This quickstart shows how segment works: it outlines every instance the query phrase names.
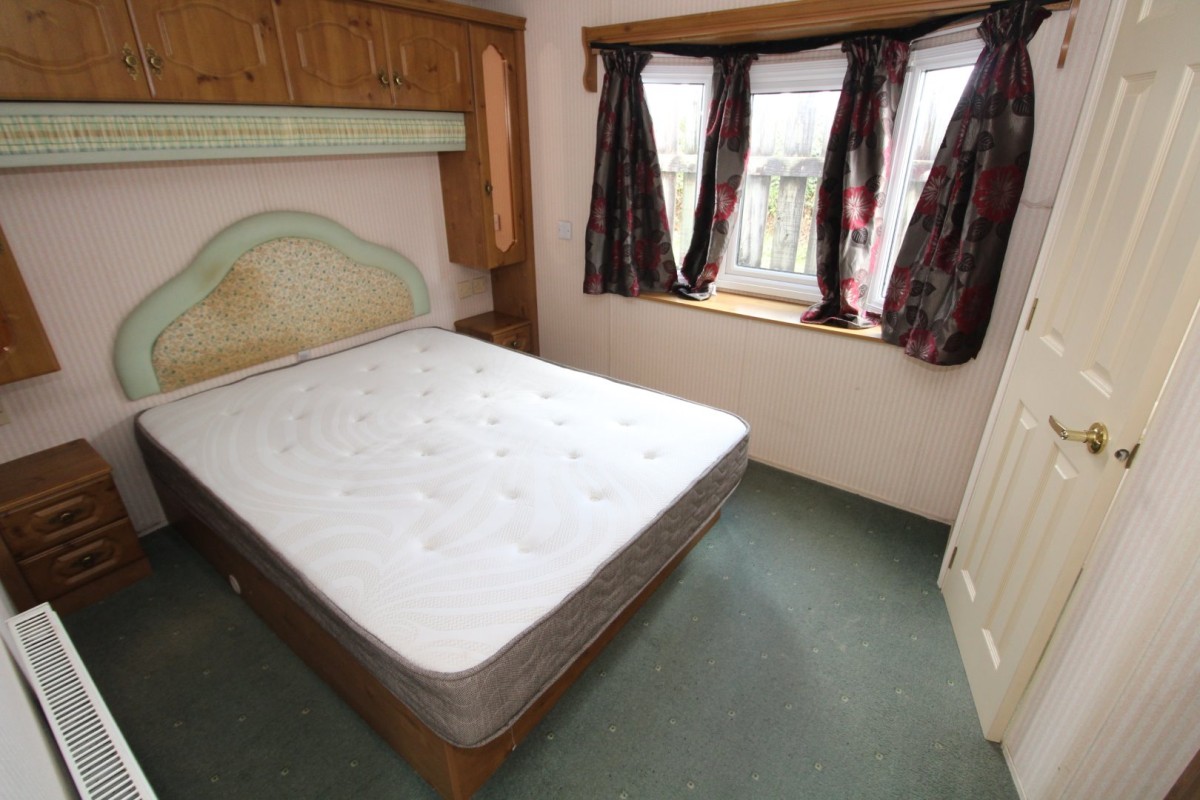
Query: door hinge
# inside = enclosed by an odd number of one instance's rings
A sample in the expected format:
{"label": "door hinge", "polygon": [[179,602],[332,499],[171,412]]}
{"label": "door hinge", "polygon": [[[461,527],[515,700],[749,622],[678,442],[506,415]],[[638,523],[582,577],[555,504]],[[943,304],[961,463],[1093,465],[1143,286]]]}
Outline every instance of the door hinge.
{"label": "door hinge", "polygon": [[956,545],[952,551],[948,564],[946,568],[948,572],[952,567],[957,554],[957,547]]}
{"label": "door hinge", "polygon": [[1126,470],[1130,469],[1140,449],[1141,442],[1139,440],[1130,451],[1124,463],[1124,466]]}
{"label": "door hinge", "polygon": [[1024,330],[1027,331],[1030,329],[1036,311],[1039,300],[1036,296],[1031,307]]}

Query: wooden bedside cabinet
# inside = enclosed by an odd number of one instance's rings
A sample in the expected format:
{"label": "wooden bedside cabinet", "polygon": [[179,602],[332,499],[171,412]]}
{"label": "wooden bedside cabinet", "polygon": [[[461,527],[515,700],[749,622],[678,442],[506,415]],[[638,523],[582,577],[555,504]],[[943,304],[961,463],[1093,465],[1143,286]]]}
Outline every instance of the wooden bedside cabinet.
{"label": "wooden bedside cabinet", "polygon": [[0,465],[0,578],[18,611],[48,600],[60,614],[80,608],[148,575],[151,570],[112,479],[110,467],[85,440],[77,440]]}
{"label": "wooden bedside cabinet", "polygon": [[528,352],[532,339],[532,324],[529,320],[497,312],[487,312],[482,314],[456,321],[455,326],[456,331],[510,348]]}

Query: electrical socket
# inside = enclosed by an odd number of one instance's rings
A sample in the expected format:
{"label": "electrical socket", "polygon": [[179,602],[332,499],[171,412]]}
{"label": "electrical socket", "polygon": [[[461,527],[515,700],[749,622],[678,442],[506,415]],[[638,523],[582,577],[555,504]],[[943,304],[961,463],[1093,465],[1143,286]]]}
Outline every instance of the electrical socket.
{"label": "electrical socket", "polygon": [[557,221],[557,235],[559,239],[566,240],[572,239],[572,227],[571,222],[563,220]]}
{"label": "electrical socket", "polygon": [[473,292],[472,280],[468,280],[457,282],[458,295],[459,299],[464,299],[471,296]]}
{"label": "electrical socket", "polygon": [[473,294],[483,294],[486,290],[486,279],[482,277],[472,279],[472,286]]}

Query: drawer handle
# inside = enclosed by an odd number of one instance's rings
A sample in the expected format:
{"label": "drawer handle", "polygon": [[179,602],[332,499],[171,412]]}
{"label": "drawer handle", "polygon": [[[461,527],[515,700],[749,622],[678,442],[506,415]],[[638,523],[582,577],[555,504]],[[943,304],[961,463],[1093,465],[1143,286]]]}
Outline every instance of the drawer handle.
{"label": "drawer handle", "polygon": [[65,526],[70,524],[76,520],[78,514],[77,510],[68,510],[59,514],[54,518],[56,523]]}
{"label": "drawer handle", "polygon": [[526,341],[523,339],[514,339],[509,343],[509,347],[513,349],[522,350],[526,350]]}
{"label": "drawer handle", "polygon": [[88,569],[95,565],[97,561],[97,554],[93,553],[89,553],[82,556],[76,560],[76,565],[82,569]]}

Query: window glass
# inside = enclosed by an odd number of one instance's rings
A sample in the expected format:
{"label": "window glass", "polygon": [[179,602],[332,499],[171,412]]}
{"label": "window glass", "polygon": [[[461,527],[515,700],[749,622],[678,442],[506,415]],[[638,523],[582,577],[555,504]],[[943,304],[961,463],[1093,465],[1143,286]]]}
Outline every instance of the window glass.
{"label": "window glass", "polygon": [[832,90],[805,92],[757,93],[752,96],[751,149],[740,204],[736,257],[730,264],[738,269],[772,273],[815,274],[815,205],[828,137],[840,93]]}
{"label": "window glass", "polygon": [[[735,227],[717,283],[720,289],[808,302],[821,299],[815,278],[815,206],[827,141],[840,93],[846,63],[839,52],[834,58],[757,64],[752,68],[751,148]],[[976,41],[913,52],[894,128],[891,191],[887,191],[882,245],[867,306],[878,312],[892,263],[980,47]],[[681,263],[691,238],[711,66],[659,66],[652,62],[642,73],[657,143],[675,259]]]}
{"label": "window glass", "polygon": [[671,223],[673,249],[677,263],[681,262],[690,242],[693,227],[698,166],[701,153],[705,108],[705,83],[653,83],[646,81],[645,94],[651,113],[662,179],[667,216]]}
{"label": "window glass", "polygon": [[922,192],[952,115],[972,70],[971,66],[954,67],[924,70],[910,87],[915,91],[910,106],[909,123],[895,151],[896,158],[891,183],[895,191],[901,193],[898,206],[889,217],[886,234],[891,246],[883,250],[888,263],[879,265],[879,271],[889,271]]}

